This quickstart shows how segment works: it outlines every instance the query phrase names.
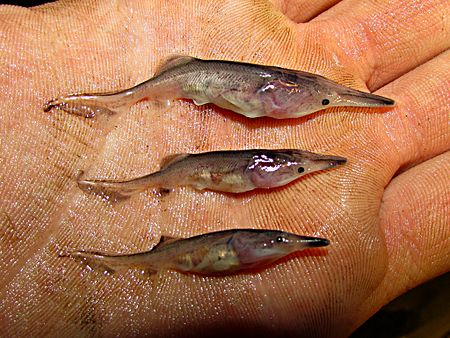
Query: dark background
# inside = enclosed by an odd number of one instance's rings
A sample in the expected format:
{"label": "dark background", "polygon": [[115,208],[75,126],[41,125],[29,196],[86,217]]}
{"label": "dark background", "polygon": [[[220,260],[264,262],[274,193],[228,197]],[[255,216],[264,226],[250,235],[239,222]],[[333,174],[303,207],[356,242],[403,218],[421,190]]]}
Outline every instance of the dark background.
{"label": "dark background", "polygon": [[34,6],[50,2],[54,2],[52,1],[8,1],[0,0],[0,4],[7,4],[23,6],[30,7],[30,6]]}

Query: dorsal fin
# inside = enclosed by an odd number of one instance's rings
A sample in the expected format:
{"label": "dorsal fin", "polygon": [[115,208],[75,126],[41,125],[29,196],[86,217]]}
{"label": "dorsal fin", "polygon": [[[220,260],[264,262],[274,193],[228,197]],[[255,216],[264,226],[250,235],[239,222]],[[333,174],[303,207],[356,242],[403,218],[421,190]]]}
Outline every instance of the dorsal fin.
{"label": "dorsal fin", "polygon": [[176,241],[180,239],[181,238],[177,238],[168,236],[162,236],[161,235],[160,240],[152,249],[153,250],[157,248],[160,248],[168,244]]}
{"label": "dorsal fin", "polygon": [[168,166],[180,161],[190,155],[191,154],[184,153],[180,153],[182,154],[178,154],[168,155],[163,158],[160,163],[160,170],[162,170],[168,167]]}
{"label": "dorsal fin", "polygon": [[194,57],[183,55],[171,55],[166,59],[157,66],[155,72],[154,76],[156,76],[162,73],[163,72],[176,67],[190,62],[195,59]]}
{"label": "dorsal fin", "polygon": [[162,235],[160,238],[160,242],[171,241],[169,240],[174,240],[178,239],[176,237],[166,236],[167,235]]}

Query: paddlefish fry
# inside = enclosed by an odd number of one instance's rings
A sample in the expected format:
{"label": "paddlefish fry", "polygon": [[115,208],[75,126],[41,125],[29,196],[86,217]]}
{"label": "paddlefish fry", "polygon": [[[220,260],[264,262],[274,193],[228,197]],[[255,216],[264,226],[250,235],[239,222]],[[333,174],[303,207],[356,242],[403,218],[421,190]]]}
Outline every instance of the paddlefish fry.
{"label": "paddlefish fry", "polygon": [[205,60],[187,56],[173,56],[150,79],[131,88],[115,92],[67,95],[47,101],[43,111],[48,111],[55,107],[67,112],[87,117],[92,117],[98,114],[114,114],[123,107],[128,107],[137,102],[148,99],[163,102],[179,98],[192,99],[197,106],[211,103],[225,109],[253,118],[266,116],[277,119],[294,118],[304,116],[325,108],[341,106],[356,107],[379,107],[392,106],[396,103],[391,99],[373,94],[356,90],[339,84],[322,76],[302,71],[285,69],[277,67],[230,61],[212,60]]}
{"label": "paddlefish fry", "polygon": [[93,180],[79,179],[78,186],[86,192],[93,192],[117,200],[124,199],[134,194],[151,188],[160,189],[171,189],[181,186],[190,186],[199,190],[206,189],[223,192],[240,193],[259,188],[272,188],[285,185],[300,177],[313,172],[340,166],[346,163],[346,158],[330,155],[321,155],[306,151],[294,149],[271,150],[265,149],[253,149],[251,150],[239,150],[207,152],[195,154],[180,154],[168,157],[163,160],[160,171],[143,176],[128,180]]}
{"label": "paddlefish fry", "polygon": [[112,274],[116,272],[133,268],[144,270],[151,274],[163,269],[175,270],[181,272],[213,276],[244,272],[248,270],[264,268],[283,257],[295,252],[310,248],[326,246],[330,243],[327,239],[302,236],[281,231],[271,230],[240,229],[214,232],[183,239],[163,238],[151,251],[126,255],[108,255],[94,252],[76,251],[64,255],[80,261],[91,269]]}

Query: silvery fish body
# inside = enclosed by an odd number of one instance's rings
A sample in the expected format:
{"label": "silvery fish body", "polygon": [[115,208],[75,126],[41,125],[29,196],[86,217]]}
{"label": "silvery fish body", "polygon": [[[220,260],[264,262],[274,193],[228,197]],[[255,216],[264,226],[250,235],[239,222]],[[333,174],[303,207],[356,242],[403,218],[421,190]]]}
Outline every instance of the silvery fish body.
{"label": "silvery fish body", "polygon": [[91,269],[111,273],[132,268],[142,269],[150,273],[163,269],[173,270],[204,275],[218,275],[231,274],[265,267],[279,259],[295,252],[314,247],[328,246],[329,241],[321,238],[301,236],[281,231],[271,230],[239,229],[214,232],[184,239],[170,239],[162,238],[159,244],[154,247],[151,251],[127,255],[108,255],[100,253],[80,251],[72,252],[65,255],[81,261]]}
{"label": "silvery fish body", "polygon": [[316,154],[311,152],[295,149],[281,149],[277,150],[263,149],[252,149],[248,150],[236,150],[207,152],[195,154],[178,154],[165,159],[161,166],[161,170],[148,175],[128,180],[93,180],[79,179],[78,184],[82,190],[94,192],[116,200],[126,198],[133,194],[150,188],[163,189],[170,189],[180,186],[191,186],[197,190],[207,189],[216,191],[238,193],[249,191],[259,188],[267,189],[282,186],[306,174],[339,166],[345,164],[347,159],[337,156]]}
{"label": "silvery fish body", "polygon": [[102,113],[112,114],[122,107],[126,107],[144,99],[163,101],[182,98],[191,99],[198,105],[212,103],[218,106],[252,118],[266,116],[278,119],[301,117],[329,107],[343,106],[358,107],[381,107],[394,105],[394,100],[346,87],[319,75],[296,70],[285,69],[277,67],[230,61],[212,60],[205,60],[187,56],[176,56],[167,61],[152,78],[134,87],[122,91],[100,94],[75,94],[51,100],[45,105],[44,110],[48,111],[53,107],[59,108],[68,112],[89,117]]}

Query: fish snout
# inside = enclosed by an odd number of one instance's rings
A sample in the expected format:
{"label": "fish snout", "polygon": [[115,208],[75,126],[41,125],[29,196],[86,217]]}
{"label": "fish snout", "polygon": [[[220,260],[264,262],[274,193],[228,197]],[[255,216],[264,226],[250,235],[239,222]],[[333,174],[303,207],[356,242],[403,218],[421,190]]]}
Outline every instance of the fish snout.
{"label": "fish snout", "polygon": [[313,160],[313,162],[311,166],[311,171],[323,170],[331,168],[338,167],[344,165],[347,161],[347,159],[343,157],[339,156],[335,156],[329,155],[331,156],[322,156]]}
{"label": "fish snout", "polygon": [[327,246],[331,243],[328,239],[316,237],[298,236],[297,237],[296,246],[297,246],[299,250],[308,248],[317,247],[323,247]]}
{"label": "fish snout", "polygon": [[346,158],[339,156],[330,156],[320,160],[326,163],[327,168],[337,167],[342,165],[346,164],[347,160]]}
{"label": "fish snout", "polygon": [[346,88],[344,89],[346,90],[338,91],[338,99],[335,105],[338,106],[368,107],[387,107],[395,105],[395,101],[389,98],[352,89]]}

